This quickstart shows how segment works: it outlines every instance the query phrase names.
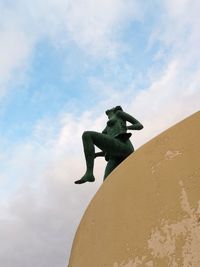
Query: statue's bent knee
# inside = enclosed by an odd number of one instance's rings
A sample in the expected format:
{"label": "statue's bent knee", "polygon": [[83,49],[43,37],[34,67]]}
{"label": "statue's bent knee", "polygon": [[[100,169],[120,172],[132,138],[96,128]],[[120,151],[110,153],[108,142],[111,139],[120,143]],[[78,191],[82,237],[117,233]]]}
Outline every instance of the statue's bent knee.
{"label": "statue's bent knee", "polygon": [[93,131],[84,131],[82,135],[82,139],[89,137],[92,137],[93,133],[94,134],[96,133]]}

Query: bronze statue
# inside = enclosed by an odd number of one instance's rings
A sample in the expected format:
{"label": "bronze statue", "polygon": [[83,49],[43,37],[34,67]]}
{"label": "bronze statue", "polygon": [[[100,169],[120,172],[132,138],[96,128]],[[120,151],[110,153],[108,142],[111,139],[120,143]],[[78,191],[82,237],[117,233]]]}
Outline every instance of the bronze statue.
{"label": "bronze statue", "polygon": [[[92,182],[96,180],[93,174],[94,159],[99,156],[104,156],[108,162],[105,170],[104,179],[126,158],[134,151],[133,145],[129,139],[132,134],[127,132],[127,130],[140,130],[143,128],[142,124],[130,115],[124,112],[120,105],[115,107],[105,112],[108,117],[107,125],[101,134],[94,131],[85,131],[82,136],[84,151],[86,162],[86,167],[87,167],[85,175],[79,180],[75,181],[75,184],[81,184],[87,182]],[[96,146],[102,151],[95,154],[95,146]],[[131,123],[131,125],[127,126],[126,123],[127,122]]]}

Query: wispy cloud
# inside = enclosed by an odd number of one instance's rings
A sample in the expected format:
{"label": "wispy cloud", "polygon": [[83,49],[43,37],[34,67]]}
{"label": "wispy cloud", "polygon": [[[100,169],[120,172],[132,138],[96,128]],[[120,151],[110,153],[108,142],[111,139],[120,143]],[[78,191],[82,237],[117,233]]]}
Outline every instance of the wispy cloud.
{"label": "wispy cloud", "polygon": [[3,266],[22,266],[29,263],[37,265],[44,266],[51,264],[58,266],[66,265],[66,260],[69,253],[75,229],[78,225],[82,213],[88,204],[89,201],[101,183],[103,174],[101,168],[94,170],[98,178],[97,182],[83,187],[78,187],[72,182],[82,176],[85,168],[83,158],[80,136],[83,131],[83,123],[90,128],[95,122],[88,113],[82,116],[82,124],[80,121],[70,117],[64,119],[60,118],[59,122],[51,122],[54,128],[52,133],[45,134],[46,131],[45,126],[50,126],[49,122],[44,122],[36,127],[32,139],[17,145],[7,152],[8,156],[3,157],[1,163],[1,167],[6,164],[6,169],[1,169],[1,173],[5,175],[0,179],[5,179],[3,198],[1,193],[1,224],[0,228],[2,249],[0,253],[0,261]]}
{"label": "wispy cloud", "polygon": [[[12,140],[6,140],[6,145],[1,143],[0,157],[1,161],[1,217],[0,232],[1,240],[0,265],[8,267],[17,266],[65,266],[74,233],[84,210],[92,196],[100,185],[102,180],[104,165],[103,160],[98,160],[95,171],[97,178],[96,183],[79,186],[73,184],[74,180],[79,178],[83,174],[85,166],[81,141],[81,135],[84,130],[92,130],[101,131],[106,121],[104,110],[114,105],[121,104],[127,112],[133,115],[144,124],[144,130],[133,133],[133,143],[137,147],[168,127],[199,109],[200,95],[200,66],[199,43],[200,39],[198,10],[199,5],[198,1],[163,1],[160,5],[160,16],[148,13],[154,9],[152,5],[146,6],[143,2],[138,6],[135,1],[83,1],[71,1],[57,0],[28,2],[23,0],[19,0],[12,4],[1,4],[2,15],[0,19],[0,90],[1,94],[10,89],[8,82],[19,80],[19,73],[25,73],[30,66],[34,53],[40,41],[48,39],[57,49],[73,44],[86,56],[93,59],[91,68],[96,67],[94,61],[108,59],[101,74],[95,74],[90,71],[85,74],[88,84],[98,100],[87,108],[87,112],[77,112],[78,108],[73,107],[52,117],[41,117],[28,137],[17,144],[13,144]],[[152,26],[148,49],[152,51],[152,60],[142,74],[138,69],[136,63],[124,57],[122,65],[120,50],[124,48],[120,34],[129,22],[142,19],[141,24],[144,28],[146,24],[143,9],[149,17],[156,17],[157,22]],[[133,39],[126,38],[126,48],[133,48]],[[137,87],[142,83],[137,80],[145,80],[142,88]],[[81,100],[77,100],[76,104],[81,104]]]}
{"label": "wispy cloud", "polygon": [[[116,56],[122,47],[118,35],[128,21],[139,18],[139,9],[135,1],[125,1],[119,0],[115,1],[111,0],[107,1],[92,1],[88,0],[83,2],[78,0],[72,1],[58,0],[28,2],[23,0],[19,0],[12,4],[4,2],[0,4],[1,11],[0,26],[0,55],[1,59],[0,64],[0,79],[2,92],[6,90],[6,82],[11,80],[18,79],[19,71],[24,72],[27,68],[31,66],[31,61],[38,43],[47,38],[55,47],[65,47],[67,51],[68,45],[72,43],[80,49],[84,54],[96,57],[106,58]],[[17,75],[14,74],[18,71]]]}

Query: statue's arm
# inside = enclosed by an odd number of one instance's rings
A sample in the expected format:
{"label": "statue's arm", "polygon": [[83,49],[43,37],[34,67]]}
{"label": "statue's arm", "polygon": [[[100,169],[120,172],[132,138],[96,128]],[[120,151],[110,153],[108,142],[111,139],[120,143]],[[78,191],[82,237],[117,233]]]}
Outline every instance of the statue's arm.
{"label": "statue's arm", "polygon": [[137,120],[133,117],[127,113],[123,111],[119,110],[121,111],[117,111],[117,115],[121,117],[124,120],[132,124],[128,126],[127,125],[127,129],[132,130],[139,130],[143,129],[143,125]]}
{"label": "statue's arm", "polygon": [[104,130],[102,132],[103,134],[107,134],[107,125]]}

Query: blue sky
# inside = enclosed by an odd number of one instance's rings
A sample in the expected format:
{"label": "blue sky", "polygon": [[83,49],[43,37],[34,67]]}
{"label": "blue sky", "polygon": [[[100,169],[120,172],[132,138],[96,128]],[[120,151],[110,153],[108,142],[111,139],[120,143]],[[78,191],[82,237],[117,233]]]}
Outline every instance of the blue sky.
{"label": "blue sky", "polygon": [[[5,103],[2,109],[1,116],[1,127],[4,131],[5,136],[8,135],[10,139],[22,138],[31,133],[31,129],[39,119],[58,115],[60,112],[70,110],[72,101],[76,107],[73,111],[78,115],[78,112],[86,111],[88,107],[101,100],[101,94],[97,94],[91,89],[90,79],[95,79],[102,80],[107,83],[113,84],[115,90],[119,90],[123,87],[126,88],[134,79],[137,86],[134,91],[144,89],[149,85],[148,77],[139,80],[138,76],[145,76],[149,67],[153,65],[155,55],[160,48],[159,42],[148,48],[149,39],[153,25],[156,23],[153,13],[150,17],[128,21],[115,37],[121,46],[117,55],[113,58],[101,56],[93,56],[82,50],[75,41],[71,41],[56,45],[49,37],[38,39],[32,52],[31,59],[25,70],[13,70],[17,73],[11,81],[10,90],[5,98]],[[162,62],[157,62],[161,67]],[[18,75],[26,76],[18,78]]]}
{"label": "blue sky", "polygon": [[[31,262],[31,266],[65,266],[75,231],[86,206],[101,184],[105,164],[102,160],[98,160],[95,167],[95,175],[98,179],[94,184],[78,187],[72,183],[83,174],[85,167],[81,139],[82,131],[89,130],[102,131],[106,122],[105,110],[113,106],[121,104],[125,110],[142,122],[144,130],[133,134],[132,141],[137,148],[167,128],[184,118],[199,110],[200,96],[200,63],[199,47],[200,37],[199,28],[200,22],[198,11],[200,7],[198,1],[164,0],[151,2],[131,0],[78,0],[2,1],[0,3],[0,160],[0,198],[1,216],[0,231],[1,239],[0,265],[8,267],[25,266]],[[31,252],[26,246],[27,239]]]}

